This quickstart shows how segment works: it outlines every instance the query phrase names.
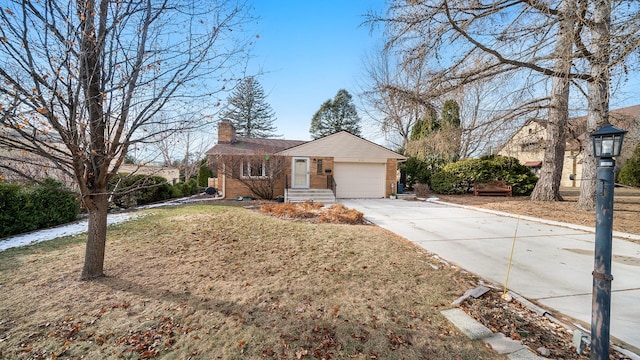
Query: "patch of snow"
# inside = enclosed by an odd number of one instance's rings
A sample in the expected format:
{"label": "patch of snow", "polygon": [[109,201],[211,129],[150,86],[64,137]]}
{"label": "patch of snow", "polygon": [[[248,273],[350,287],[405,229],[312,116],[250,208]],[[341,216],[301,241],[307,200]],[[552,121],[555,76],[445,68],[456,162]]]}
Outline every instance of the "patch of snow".
{"label": "patch of snow", "polygon": [[[87,232],[88,224],[88,220],[83,220],[52,228],[45,229],[6,238],[0,241],[0,252],[10,248],[23,246],[67,236],[81,234]],[[116,214],[109,214],[107,218],[107,225],[117,224],[140,216],[139,214],[131,213],[120,213]]]}
{"label": "patch of snow", "polygon": [[[87,219],[52,228],[39,230],[29,233],[17,235],[0,240],[0,252],[10,248],[24,246],[40,242],[51,240],[62,237],[87,233],[88,223]],[[136,207],[135,210],[149,209],[159,207],[184,204],[197,201],[196,196],[175,199],[160,203]],[[107,225],[117,224],[129,220],[142,216],[133,212],[120,213],[108,214],[107,221]]]}

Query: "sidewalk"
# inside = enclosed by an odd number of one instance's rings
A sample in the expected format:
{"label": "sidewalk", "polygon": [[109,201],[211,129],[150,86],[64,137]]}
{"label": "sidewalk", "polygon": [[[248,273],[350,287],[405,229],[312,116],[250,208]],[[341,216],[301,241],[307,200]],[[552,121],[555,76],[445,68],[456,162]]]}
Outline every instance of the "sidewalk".
{"label": "sidewalk", "polygon": [[[453,263],[498,285],[504,285],[511,249],[515,243],[508,288],[517,293],[546,307],[578,320],[587,328],[591,320],[591,304],[594,234],[586,230],[546,224],[542,220],[522,219],[441,203],[378,199],[374,200],[343,200],[343,205],[362,211],[368,220],[401,236]],[[612,287],[611,336],[640,350],[640,245],[624,240],[614,238],[612,271],[614,279]]]}

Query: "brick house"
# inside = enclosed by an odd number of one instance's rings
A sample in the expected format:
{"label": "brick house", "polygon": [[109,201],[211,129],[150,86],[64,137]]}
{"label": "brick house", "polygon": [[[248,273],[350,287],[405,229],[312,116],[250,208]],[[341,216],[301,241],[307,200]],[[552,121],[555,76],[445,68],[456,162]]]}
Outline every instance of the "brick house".
{"label": "brick house", "polygon": [[286,201],[312,200],[326,202],[332,202],[339,198],[382,198],[396,192],[397,180],[396,176],[398,161],[407,160],[404,156],[364,139],[344,131],[311,141],[247,138],[236,136],[235,130],[229,121],[220,121],[218,128],[218,143],[206,152],[209,163],[217,167],[219,192],[226,198],[234,198],[248,196],[270,198],[259,194],[262,185],[272,188],[271,197],[284,196]]}

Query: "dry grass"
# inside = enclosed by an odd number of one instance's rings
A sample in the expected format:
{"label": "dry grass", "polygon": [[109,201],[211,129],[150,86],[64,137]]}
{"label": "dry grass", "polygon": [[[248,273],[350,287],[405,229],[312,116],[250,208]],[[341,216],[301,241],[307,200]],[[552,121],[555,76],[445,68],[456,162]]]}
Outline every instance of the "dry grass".
{"label": "dry grass", "polygon": [[[436,195],[443,201],[460,204],[479,207],[523,215],[593,227],[595,226],[595,211],[578,210],[576,206],[579,193],[579,189],[565,188],[560,191],[565,201],[559,202],[550,202],[530,201],[528,197],[505,197],[462,195]],[[613,230],[633,234],[640,235],[640,189],[634,188],[620,188],[615,188],[614,197],[614,211]]]}
{"label": "dry grass", "polygon": [[442,317],[439,311],[476,282],[474,278],[435,262],[430,255],[389,232],[373,226],[356,226],[286,221],[241,208],[199,205],[154,210],[152,215],[110,228],[108,236],[105,278],[89,282],[79,281],[84,245],[81,237],[63,239],[0,253],[0,358],[25,359],[77,358],[96,359],[123,358],[212,359],[489,359],[502,358],[477,341],[471,342]]}

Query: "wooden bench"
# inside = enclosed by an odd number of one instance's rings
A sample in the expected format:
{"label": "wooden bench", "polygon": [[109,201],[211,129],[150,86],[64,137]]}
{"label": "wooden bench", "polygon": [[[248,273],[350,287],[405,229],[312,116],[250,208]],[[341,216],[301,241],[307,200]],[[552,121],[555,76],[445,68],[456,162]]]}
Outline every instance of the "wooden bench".
{"label": "wooden bench", "polygon": [[488,182],[482,183],[474,183],[474,196],[486,195],[491,196],[512,196],[512,186],[506,184],[505,180],[493,180]]}

